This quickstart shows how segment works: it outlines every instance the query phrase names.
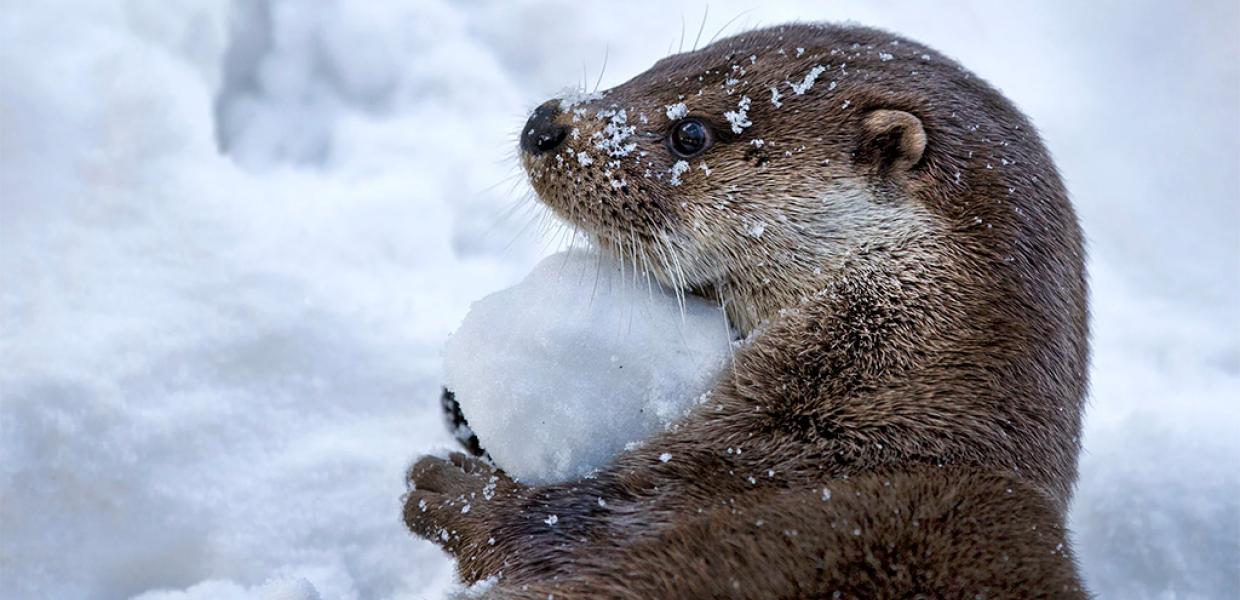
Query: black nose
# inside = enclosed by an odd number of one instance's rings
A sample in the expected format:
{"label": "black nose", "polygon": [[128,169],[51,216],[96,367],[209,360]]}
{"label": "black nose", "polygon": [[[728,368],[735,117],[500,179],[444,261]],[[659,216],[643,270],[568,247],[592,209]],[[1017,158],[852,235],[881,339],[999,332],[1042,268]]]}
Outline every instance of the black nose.
{"label": "black nose", "polygon": [[548,152],[558,147],[567,136],[568,128],[555,122],[555,118],[559,113],[557,99],[545,103],[537,108],[527,122],[521,135],[520,146],[525,152],[536,155]]}

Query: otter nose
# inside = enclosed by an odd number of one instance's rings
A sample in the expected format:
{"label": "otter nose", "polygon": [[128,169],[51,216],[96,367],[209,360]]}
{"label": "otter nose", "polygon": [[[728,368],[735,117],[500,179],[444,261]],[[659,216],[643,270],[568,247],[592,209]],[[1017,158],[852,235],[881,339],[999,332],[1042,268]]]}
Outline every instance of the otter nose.
{"label": "otter nose", "polygon": [[535,155],[548,152],[558,147],[567,136],[568,128],[555,122],[555,117],[559,114],[558,101],[553,100],[545,103],[537,108],[527,122],[521,135],[520,146],[525,152]]}

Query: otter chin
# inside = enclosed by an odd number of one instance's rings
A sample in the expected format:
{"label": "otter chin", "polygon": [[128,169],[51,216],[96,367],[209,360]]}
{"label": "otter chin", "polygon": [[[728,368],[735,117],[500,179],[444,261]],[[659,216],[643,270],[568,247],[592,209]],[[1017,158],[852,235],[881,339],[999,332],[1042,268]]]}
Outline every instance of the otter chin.
{"label": "otter chin", "polygon": [[[608,253],[653,275],[669,287],[717,300],[747,339],[704,401],[672,428],[623,453],[589,479],[527,487],[469,457],[422,458],[411,469],[405,517],[410,528],[454,553],[465,582],[503,575],[496,596],[523,597],[522,589],[564,597],[793,597],[841,595],[1084,597],[1062,524],[1076,475],[1088,353],[1084,260],[1080,229],[1059,174],[1032,125],[1005,97],[962,66],[922,44],[882,31],[853,25],[799,24],[751,31],[664,60],[614,89],[549,100],[533,111],[520,136],[521,161],[541,202]],[[795,537],[753,529],[758,521],[786,524]],[[611,565],[622,565],[626,579],[618,582]]]}

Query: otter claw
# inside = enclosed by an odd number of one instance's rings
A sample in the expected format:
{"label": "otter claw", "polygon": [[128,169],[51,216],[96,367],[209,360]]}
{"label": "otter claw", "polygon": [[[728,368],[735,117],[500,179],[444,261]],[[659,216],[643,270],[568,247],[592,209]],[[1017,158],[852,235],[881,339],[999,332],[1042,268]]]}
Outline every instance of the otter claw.
{"label": "otter claw", "polygon": [[411,491],[432,492],[451,496],[465,493],[471,490],[478,478],[476,467],[469,466],[469,459],[458,453],[453,453],[449,460],[431,456],[425,456],[418,460],[409,470],[407,480]]}

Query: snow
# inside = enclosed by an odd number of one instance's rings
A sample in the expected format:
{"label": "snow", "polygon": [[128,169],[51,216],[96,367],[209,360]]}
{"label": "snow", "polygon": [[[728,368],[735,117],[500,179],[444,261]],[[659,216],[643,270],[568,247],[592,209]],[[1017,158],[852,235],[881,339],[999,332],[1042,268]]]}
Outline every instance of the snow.
{"label": "snow", "polygon": [[314,600],[324,600],[314,586],[305,578],[285,579],[275,578],[257,586],[246,588],[233,582],[211,580],[196,584],[183,591],[174,591],[164,590],[148,592],[137,596],[136,600]]}
{"label": "snow", "polygon": [[803,95],[812,88],[817,79],[822,73],[826,71],[825,67],[821,65],[816,65],[807,73],[801,82],[797,83],[786,82],[792,90],[795,95]]}
{"label": "snow", "polygon": [[592,253],[577,251],[548,256],[518,285],[496,292],[473,304],[464,321],[448,341],[443,355],[446,381],[478,439],[498,466],[519,480],[532,483],[566,481],[588,475],[626,448],[671,425],[702,397],[731,356],[731,332],[721,307],[696,297],[684,297],[683,306],[675,294],[616,262]]}
{"label": "snow", "polygon": [[626,142],[636,132],[636,126],[627,125],[627,113],[625,109],[600,111],[596,117],[607,122],[604,128],[591,137],[595,140],[594,147],[602,151],[609,156],[614,158],[627,156],[637,147],[635,142]]}
{"label": "snow", "polygon": [[[513,159],[516,136],[532,109],[567,86],[592,88],[606,56],[600,91],[640,73],[674,46],[682,28],[663,3],[638,0],[607,12],[570,0],[374,1],[62,1],[14,3],[0,20],[0,385],[0,598],[346,599],[441,598],[452,588],[451,562],[432,545],[406,534],[399,518],[404,469],[414,456],[451,445],[436,403],[444,375],[439,352],[471,302],[517,281],[555,247],[558,230],[533,227],[538,212],[508,212],[526,193]],[[928,43],[1004,90],[1038,125],[1069,185],[1090,241],[1094,365],[1080,481],[1072,512],[1073,537],[1088,583],[1101,598],[1229,598],[1240,585],[1240,481],[1240,343],[1236,327],[1240,302],[1240,116],[1240,7],[1228,0],[1181,5],[1164,1],[884,3],[769,2],[761,5],[713,1],[708,31],[743,13],[731,29],[796,20],[850,19],[898,31]],[[688,22],[702,13],[700,4],[681,8]],[[565,105],[596,96],[582,90]]]}
{"label": "snow", "polygon": [[690,167],[688,162],[684,160],[677,160],[669,170],[670,177],[669,180],[670,185],[675,186],[679,186],[682,182],[682,175],[689,171]]}
{"label": "snow", "polygon": [[740,100],[736,111],[728,111],[724,113],[725,119],[729,122],[732,132],[738,134],[742,133],[744,129],[752,125],[752,123],[748,117],[747,112],[752,102],[748,96],[743,96]]}

